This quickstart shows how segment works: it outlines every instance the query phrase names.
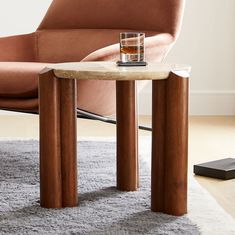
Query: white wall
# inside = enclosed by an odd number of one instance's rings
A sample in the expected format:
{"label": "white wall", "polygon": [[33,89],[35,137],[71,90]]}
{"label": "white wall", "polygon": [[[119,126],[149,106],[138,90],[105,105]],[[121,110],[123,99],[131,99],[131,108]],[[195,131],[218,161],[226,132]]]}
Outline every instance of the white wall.
{"label": "white wall", "polygon": [[[191,92],[190,113],[196,115],[235,115],[235,0],[187,0],[182,30],[179,38],[175,46],[166,59],[167,62],[176,62],[186,64],[192,65],[191,84]],[[141,112],[150,114],[151,110],[150,103],[151,102],[150,95],[151,89],[150,85],[142,93],[140,98]]]}
{"label": "white wall", "polygon": [[[168,56],[166,61],[188,64],[192,65],[191,88],[191,114],[202,115],[228,115],[235,114],[235,0],[187,0],[183,25],[181,34],[175,46]],[[31,32],[35,30],[49,5],[52,0],[0,0],[0,36],[10,35]],[[149,84],[143,91],[140,96],[140,110],[141,114],[151,114],[151,87]]]}
{"label": "white wall", "polygon": [[28,33],[34,31],[37,27],[45,13],[52,0],[0,0],[0,36],[6,36],[10,35]]}

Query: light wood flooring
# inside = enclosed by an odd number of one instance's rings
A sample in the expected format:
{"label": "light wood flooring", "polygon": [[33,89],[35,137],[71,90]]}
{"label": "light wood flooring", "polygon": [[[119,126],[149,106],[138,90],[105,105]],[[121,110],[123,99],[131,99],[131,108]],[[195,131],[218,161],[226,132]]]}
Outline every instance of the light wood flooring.
{"label": "light wood flooring", "polygon": [[[192,174],[192,168],[193,164],[229,157],[235,157],[235,117],[190,117],[189,140],[189,174]],[[38,127],[38,116],[34,115],[0,115],[0,139],[38,139],[39,134]],[[196,176],[195,178],[217,201],[225,210],[235,218],[235,179],[226,181],[211,179],[209,178]],[[78,139],[82,137],[115,136],[115,126],[113,125],[94,121],[79,119],[78,122]],[[140,117],[140,123],[145,124],[150,124],[150,117]],[[140,131],[139,135],[150,135],[150,132]]]}

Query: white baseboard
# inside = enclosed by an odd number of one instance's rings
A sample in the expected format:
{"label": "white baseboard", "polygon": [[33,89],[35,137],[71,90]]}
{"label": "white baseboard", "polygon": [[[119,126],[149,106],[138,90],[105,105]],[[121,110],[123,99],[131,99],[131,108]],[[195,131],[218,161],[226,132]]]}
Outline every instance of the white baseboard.
{"label": "white baseboard", "polygon": [[[190,115],[199,115],[203,116],[210,115],[235,115],[235,91],[231,90],[227,91],[215,91],[208,90],[204,91],[191,91],[190,94]],[[139,100],[139,111],[140,115],[151,115],[151,92],[147,91],[140,93]]]}

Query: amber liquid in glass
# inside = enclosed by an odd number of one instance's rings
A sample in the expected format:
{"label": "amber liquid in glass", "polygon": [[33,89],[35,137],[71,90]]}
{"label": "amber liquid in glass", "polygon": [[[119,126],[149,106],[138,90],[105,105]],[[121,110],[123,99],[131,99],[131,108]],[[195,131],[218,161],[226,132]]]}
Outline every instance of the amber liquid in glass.
{"label": "amber liquid in glass", "polygon": [[133,61],[135,62],[140,61],[144,61],[144,47],[143,45],[137,46],[126,46],[122,45],[120,49],[121,55],[121,60],[124,62]]}
{"label": "amber liquid in glass", "polygon": [[128,54],[133,54],[142,53],[143,55],[144,51],[144,46],[122,46],[121,49],[121,53]]}

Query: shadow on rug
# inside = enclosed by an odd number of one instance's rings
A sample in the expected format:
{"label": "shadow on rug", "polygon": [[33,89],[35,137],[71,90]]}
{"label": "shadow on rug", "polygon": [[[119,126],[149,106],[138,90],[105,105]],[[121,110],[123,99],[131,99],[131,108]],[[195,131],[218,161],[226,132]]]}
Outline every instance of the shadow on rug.
{"label": "shadow on rug", "polygon": [[0,234],[170,234],[194,234],[199,234],[199,230],[196,225],[185,216],[177,217],[151,212],[150,207],[150,171],[144,161],[140,163],[140,189],[136,192],[123,192],[116,190],[115,185],[116,164],[115,155],[115,142],[79,142],[78,150],[79,194],[80,207],[60,209],[45,209],[40,207],[38,203],[39,197],[39,164],[38,141],[11,141],[7,142],[0,142]]}

